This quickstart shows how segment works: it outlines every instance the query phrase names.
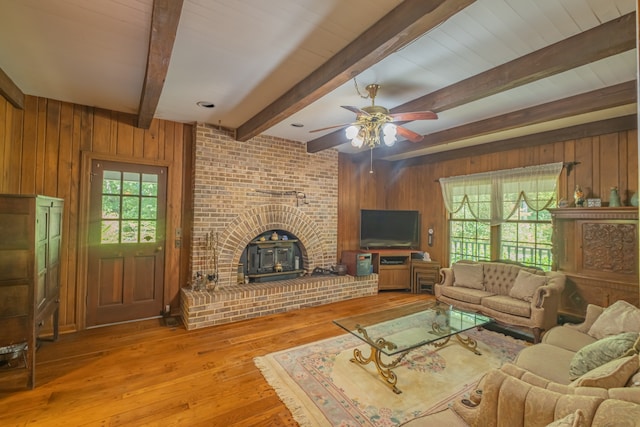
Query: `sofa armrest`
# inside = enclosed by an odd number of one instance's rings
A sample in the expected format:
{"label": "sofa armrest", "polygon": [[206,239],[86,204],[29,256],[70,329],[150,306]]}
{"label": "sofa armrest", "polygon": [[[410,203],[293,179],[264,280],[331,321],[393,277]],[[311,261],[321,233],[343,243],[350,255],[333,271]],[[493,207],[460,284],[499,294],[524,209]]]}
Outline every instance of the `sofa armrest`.
{"label": "sofa armrest", "polygon": [[584,322],[577,324],[573,324],[567,323],[563,325],[565,326],[574,329],[587,334],[593,324],[597,318],[601,315],[605,308],[592,304],[588,304],[587,308]]}
{"label": "sofa armrest", "polygon": [[440,269],[440,285],[445,286],[453,286],[453,285],[454,280],[453,269],[448,267],[444,267]]}

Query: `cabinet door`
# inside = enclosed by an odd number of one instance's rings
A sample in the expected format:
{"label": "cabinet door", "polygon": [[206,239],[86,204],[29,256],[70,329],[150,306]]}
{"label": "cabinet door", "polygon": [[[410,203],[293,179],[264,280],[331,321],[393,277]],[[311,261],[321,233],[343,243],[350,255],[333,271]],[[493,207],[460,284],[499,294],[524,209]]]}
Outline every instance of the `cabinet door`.
{"label": "cabinet door", "polygon": [[399,266],[380,266],[378,281],[378,286],[379,290],[391,290],[410,289],[410,270],[408,265],[401,265]]}
{"label": "cabinet door", "polygon": [[48,263],[49,259],[48,254],[48,240],[49,208],[48,204],[43,201],[39,201],[36,207],[36,242],[35,246],[36,260],[36,280],[35,293],[36,309],[41,308],[45,303],[47,296],[46,283]]}

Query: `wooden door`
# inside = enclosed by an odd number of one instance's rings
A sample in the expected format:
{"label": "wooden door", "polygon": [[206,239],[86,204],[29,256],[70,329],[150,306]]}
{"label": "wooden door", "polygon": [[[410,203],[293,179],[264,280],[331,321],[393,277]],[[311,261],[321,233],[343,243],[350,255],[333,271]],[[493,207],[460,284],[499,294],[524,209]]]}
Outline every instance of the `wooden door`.
{"label": "wooden door", "polygon": [[98,160],[93,160],[92,165],[89,218],[89,259],[87,283],[87,327],[152,317],[161,315],[163,299],[166,195],[166,168]]}

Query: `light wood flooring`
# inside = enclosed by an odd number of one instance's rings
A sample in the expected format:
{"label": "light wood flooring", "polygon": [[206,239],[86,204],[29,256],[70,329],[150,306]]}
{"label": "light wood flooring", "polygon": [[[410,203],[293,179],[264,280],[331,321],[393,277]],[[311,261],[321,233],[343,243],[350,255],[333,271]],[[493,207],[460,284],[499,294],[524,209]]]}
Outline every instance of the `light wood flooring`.
{"label": "light wood flooring", "polygon": [[172,328],[164,326],[161,319],[156,319],[92,329],[61,336],[57,342],[43,342],[37,354],[35,390],[26,389],[26,369],[0,369],[0,426],[132,426],[147,425],[182,426],[297,426],[290,413],[267,383],[253,363],[253,357],[342,334],[343,330],[331,323],[333,319],[425,299],[430,296],[386,291],[374,296],[303,309],[245,321],[188,332],[182,325]]}

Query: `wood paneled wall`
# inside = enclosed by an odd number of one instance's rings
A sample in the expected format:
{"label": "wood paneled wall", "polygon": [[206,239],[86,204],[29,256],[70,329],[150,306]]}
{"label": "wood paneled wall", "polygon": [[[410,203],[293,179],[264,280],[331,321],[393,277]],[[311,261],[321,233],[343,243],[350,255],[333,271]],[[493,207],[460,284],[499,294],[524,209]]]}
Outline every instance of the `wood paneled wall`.
{"label": "wood paneled wall", "polygon": [[60,325],[62,331],[83,328],[84,320],[78,314],[85,298],[86,280],[78,266],[81,249],[85,244],[82,239],[80,188],[83,182],[88,182],[89,177],[81,175],[83,158],[107,158],[126,162],[167,165],[169,173],[165,283],[165,303],[177,309],[179,305],[179,287],[185,279],[184,266],[188,265],[188,243],[178,249],[174,247],[175,230],[179,227],[188,230],[184,223],[188,218],[190,196],[183,197],[183,188],[190,188],[192,126],[168,121],[153,120],[149,131],[134,127],[135,116],[26,95],[24,110],[16,109],[0,96],[0,193],[39,194],[63,198],[65,202],[61,288]]}
{"label": "wood paneled wall", "polygon": [[[421,213],[421,248],[444,265],[448,264],[448,217],[442,199],[438,178],[557,162],[580,162],[570,172],[565,168],[561,173],[558,192],[560,198],[573,203],[573,194],[576,184],[580,184],[589,197],[601,198],[604,204],[608,203],[611,186],[617,186],[623,203],[627,204],[630,198],[638,189],[638,142],[636,129],[632,129],[538,145],[523,145],[519,147],[482,154],[479,149],[453,158],[435,161],[426,156],[422,162],[378,162],[374,164],[374,174],[369,174],[369,162],[356,163],[353,157],[340,155],[339,244],[339,251],[358,248],[359,224],[359,210],[363,208],[394,209],[418,209]],[[427,247],[426,231],[431,226],[435,231],[433,247]]]}

